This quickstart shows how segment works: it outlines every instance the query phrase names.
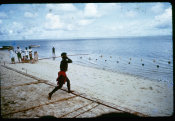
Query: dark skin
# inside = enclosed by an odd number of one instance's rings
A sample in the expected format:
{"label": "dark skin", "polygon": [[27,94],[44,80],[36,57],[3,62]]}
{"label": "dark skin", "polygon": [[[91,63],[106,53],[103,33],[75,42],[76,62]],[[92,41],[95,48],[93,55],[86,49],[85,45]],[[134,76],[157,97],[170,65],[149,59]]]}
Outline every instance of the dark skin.
{"label": "dark skin", "polygon": [[[60,64],[60,70],[66,72],[68,67],[68,63],[72,63],[72,60],[70,59],[65,55],[63,55],[62,58],[62,60]],[[58,84],[59,85],[55,87],[53,91],[49,93],[49,95],[48,99],[50,100],[53,93],[57,91],[59,89],[61,89],[64,83],[65,77],[61,75],[61,77],[60,75],[58,79],[57,77]],[[68,76],[66,80],[67,83],[68,93],[74,92],[70,90],[70,79],[69,81]]]}
{"label": "dark skin", "polygon": [[61,71],[65,71],[66,72],[68,67],[68,63],[72,63],[72,60],[67,57],[67,55],[63,55],[65,56],[62,56],[62,60],[60,65],[60,69]]}

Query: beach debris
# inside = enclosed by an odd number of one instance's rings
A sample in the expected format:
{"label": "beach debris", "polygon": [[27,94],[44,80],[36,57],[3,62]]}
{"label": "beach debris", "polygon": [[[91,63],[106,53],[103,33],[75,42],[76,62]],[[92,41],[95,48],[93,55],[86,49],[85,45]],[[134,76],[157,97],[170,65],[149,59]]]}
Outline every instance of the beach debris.
{"label": "beach debris", "polygon": [[159,65],[157,65],[157,68],[159,68]]}
{"label": "beach debris", "polygon": [[144,66],[144,64],[141,65]]}

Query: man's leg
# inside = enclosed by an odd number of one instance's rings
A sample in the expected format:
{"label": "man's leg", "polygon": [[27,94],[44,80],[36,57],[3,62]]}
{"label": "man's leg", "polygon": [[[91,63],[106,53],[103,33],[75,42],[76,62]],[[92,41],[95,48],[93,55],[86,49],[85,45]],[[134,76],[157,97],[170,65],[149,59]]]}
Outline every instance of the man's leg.
{"label": "man's leg", "polygon": [[66,79],[67,83],[68,93],[74,92],[70,90],[70,81],[67,77],[67,81]]}
{"label": "man's leg", "polygon": [[64,83],[60,83],[58,87],[57,85],[53,90],[53,91],[49,93],[49,95],[48,99],[50,100],[53,93],[55,93],[57,90],[62,88],[63,84]]}

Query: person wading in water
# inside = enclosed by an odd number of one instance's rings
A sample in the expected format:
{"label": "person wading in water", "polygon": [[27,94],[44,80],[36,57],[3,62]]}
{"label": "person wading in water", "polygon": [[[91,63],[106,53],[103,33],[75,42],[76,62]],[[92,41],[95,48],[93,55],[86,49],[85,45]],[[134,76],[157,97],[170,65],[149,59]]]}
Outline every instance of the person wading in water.
{"label": "person wading in water", "polygon": [[68,93],[74,92],[70,90],[70,81],[66,75],[66,72],[68,68],[68,63],[72,63],[72,60],[67,57],[67,53],[64,52],[61,54],[62,60],[60,64],[60,71],[58,72],[58,76],[56,80],[57,81],[57,85],[53,90],[53,91],[48,94],[48,99],[50,100],[53,93],[57,91],[57,90],[62,88],[63,84],[65,84],[66,81],[67,83]]}

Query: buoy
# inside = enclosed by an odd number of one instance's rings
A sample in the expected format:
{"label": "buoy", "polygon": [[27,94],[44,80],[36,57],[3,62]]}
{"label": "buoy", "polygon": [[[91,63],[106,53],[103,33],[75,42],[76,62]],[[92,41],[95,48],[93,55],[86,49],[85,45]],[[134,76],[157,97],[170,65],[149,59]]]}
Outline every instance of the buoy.
{"label": "buoy", "polygon": [[157,68],[159,68],[159,65],[157,65]]}
{"label": "buoy", "polygon": [[141,65],[144,66],[144,64]]}
{"label": "buoy", "polygon": [[169,64],[172,62],[168,61],[168,65]]}

